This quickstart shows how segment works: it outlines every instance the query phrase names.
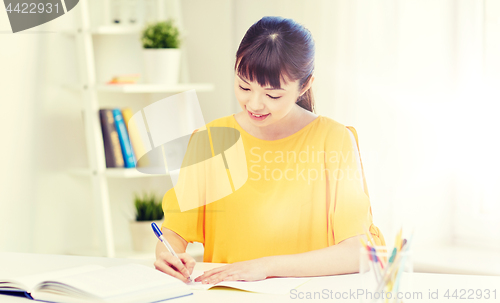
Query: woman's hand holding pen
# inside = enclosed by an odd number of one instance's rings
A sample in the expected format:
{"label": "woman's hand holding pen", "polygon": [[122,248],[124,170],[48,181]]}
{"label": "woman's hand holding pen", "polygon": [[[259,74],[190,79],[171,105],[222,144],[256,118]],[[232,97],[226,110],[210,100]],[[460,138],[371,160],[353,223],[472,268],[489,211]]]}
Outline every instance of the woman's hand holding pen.
{"label": "woman's hand holding pen", "polygon": [[[156,269],[179,279],[185,282],[192,282],[190,276],[194,268],[196,262],[188,253],[176,253],[170,244],[163,235],[163,233],[154,221],[151,225],[153,231],[159,240],[156,251],[156,260],[154,264]],[[185,243],[183,249],[185,252],[186,245]],[[164,230],[168,233],[168,228]],[[179,239],[180,236],[176,235]]]}
{"label": "woman's hand holding pen", "polygon": [[260,258],[251,260],[239,262],[223,266],[204,272],[204,274],[198,277],[193,281],[197,282],[201,282],[204,284],[215,284],[222,281],[257,281],[266,279],[268,276],[267,270],[269,265],[268,263],[268,259],[264,258]]}
{"label": "woman's hand holding pen", "polygon": [[188,284],[188,278],[191,274],[197,261],[187,253],[177,253],[179,259],[178,259],[168,251],[163,251],[158,254],[157,258],[154,264],[156,269],[179,279]]}

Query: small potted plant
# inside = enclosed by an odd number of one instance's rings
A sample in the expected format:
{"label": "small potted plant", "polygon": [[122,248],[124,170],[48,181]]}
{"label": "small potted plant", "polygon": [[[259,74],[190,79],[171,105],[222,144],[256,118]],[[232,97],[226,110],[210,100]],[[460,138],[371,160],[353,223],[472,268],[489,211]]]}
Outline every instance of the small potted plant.
{"label": "small potted plant", "polygon": [[181,42],[179,29],[174,23],[174,19],[147,24],[142,33],[141,39],[143,48],[144,60],[144,75],[145,81],[149,83],[166,84],[173,85],[179,83],[180,61],[181,53],[180,46]]}
{"label": "small potted plant", "polygon": [[161,228],[163,221],[162,201],[153,193],[148,194],[144,192],[141,197],[136,193],[134,193],[135,217],[135,221],[132,221],[130,225],[133,247],[135,251],[143,251],[154,252],[156,244],[158,240],[152,230],[151,223],[154,222]]}

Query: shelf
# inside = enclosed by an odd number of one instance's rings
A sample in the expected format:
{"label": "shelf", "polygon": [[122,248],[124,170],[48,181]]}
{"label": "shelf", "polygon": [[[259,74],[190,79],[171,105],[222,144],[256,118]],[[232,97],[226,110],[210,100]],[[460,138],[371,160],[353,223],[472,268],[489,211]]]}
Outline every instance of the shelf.
{"label": "shelf", "polygon": [[93,28],[89,31],[93,34],[100,35],[121,35],[140,34],[145,26],[129,25],[110,25],[108,26],[101,26],[94,28]]}
{"label": "shelf", "polygon": [[[168,176],[168,174],[162,174],[164,175],[156,174],[145,174],[138,171],[134,168],[108,168],[104,171],[104,175],[109,178],[132,178],[155,177],[161,177]],[[71,173],[78,176],[90,176],[93,174],[90,169],[71,169]]]}
{"label": "shelf", "polygon": [[138,171],[137,169],[133,168],[107,168],[105,172],[105,175],[110,178],[131,178],[152,177],[161,177],[168,176],[168,174],[161,175],[157,174],[145,174]]}
{"label": "shelf", "polygon": [[190,84],[164,85],[162,84],[120,84],[122,85],[114,84],[110,84],[98,85],[97,88],[98,91],[106,92],[129,93],[151,93],[174,92],[182,92],[193,89],[197,91],[197,92],[210,91],[214,89],[214,84],[196,83],[192,83]]}
{"label": "shelf", "polygon": [[[196,90],[196,92],[205,92],[214,90],[214,84],[198,83],[180,84],[174,85],[150,84],[144,84],[105,84],[97,85],[96,89],[101,92],[128,93],[168,93],[183,92],[189,90]],[[66,84],[62,86],[67,89],[74,90],[81,90],[87,88],[83,85],[73,84]]]}
{"label": "shelf", "polygon": [[[119,25],[110,25],[108,26],[102,26],[91,28],[88,32],[94,35],[129,35],[140,34],[145,26]],[[84,30],[76,29],[65,30],[61,31],[61,33],[69,35],[75,35],[82,32]]]}

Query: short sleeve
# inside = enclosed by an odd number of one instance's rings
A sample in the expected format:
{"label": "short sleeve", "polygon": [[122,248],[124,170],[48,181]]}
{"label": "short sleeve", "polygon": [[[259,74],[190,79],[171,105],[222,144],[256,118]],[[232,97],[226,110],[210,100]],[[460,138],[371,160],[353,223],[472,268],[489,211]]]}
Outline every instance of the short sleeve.
{"label": "short sleeve", "polygon": [[[352,130],[348,128],[348,129],[353,149],[353,156],[355,157],[354,161],[356,162],[356,170],[362,172],[363,172],[361,165],[360,155],[359,150],[357,146],[357,141]],[[365,181],[364,174],[362,174],[358,181],[359,181],[362,188],[364,192],[368,195],[368,192],[366,187],[365,186]]]}
{"label": "short sleeve", "polygon": [[[175,232],[189,243],[196,242],[204,243],[205,203],[200,199],[204,199],[204,190],[192,190],[204,187],[197,182],[200,178],[196,176],[204,175],[199,169],[203,169],[203,165],[190,165],[191,162],[197,162],[199,157],[203,157],[203,153],[207,151],[208,147],[204,140],[203,136],[195,136],[195,133],[200,129],[196,129],[190,137],[187,149],[182,161],[183,168],[180,169],[177,184],[186,184],[190,186],[174,186],[163,196],[162,206],[164,214],[164,221],[162,226]],[[186,205],[181,209],[178,198],[178,194],[182,195],[181,198],[188,202],[182,202],[185,204],[194,199],[192,205],[202,205],[197,207],[186,207]],[[177,193],[176,189],[181,192]]]}
{"label": "short sleeve", "polygon": [[203,206],[181,212],[179,206],[174,188],[172,188],[163,196],[162,206],[164,214],[164,221],[162,226],[175,232],[189,243],[196,242],[204,243],[204,232],[205,206]]}
{"label": "short sleeve", "polygon": [[382,235],[377,227],[373,225],[371,206],[363,170],[361,159],[357,142],[357,133],[353,127],[346,127],[343,132],[341,143],[341,147],[336,158],[336,163],[327,162],[327,166],[330,165],[332,172],[329,177],[329,186],[334,188],[330,188],[330,192],[335,194],[330,197],[329,220],[329,225],[333,234],[334,244],[337,244],[344,240],[357,235],[364,234],[364,228],[369,230],[377,245],[386,245]]}

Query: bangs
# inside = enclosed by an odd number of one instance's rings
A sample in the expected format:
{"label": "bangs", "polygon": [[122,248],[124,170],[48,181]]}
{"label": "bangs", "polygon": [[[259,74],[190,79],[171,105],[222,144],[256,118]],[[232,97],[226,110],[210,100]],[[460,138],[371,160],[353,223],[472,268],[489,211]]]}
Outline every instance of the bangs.
{"label": "bangs", "polygon": [[281,79],[286,84],[285,76],[290,80],[290,73],[287,71],[286,64],[280,60],[279,44],[275,44],[268,40],[263,43],[258,43],[254,46],[246,49],[239,58],[239,62],[237,68],[237,74],[243,79],[251,81],[255,81],[262,86],[269,86],[273,88],[281,88]]}

